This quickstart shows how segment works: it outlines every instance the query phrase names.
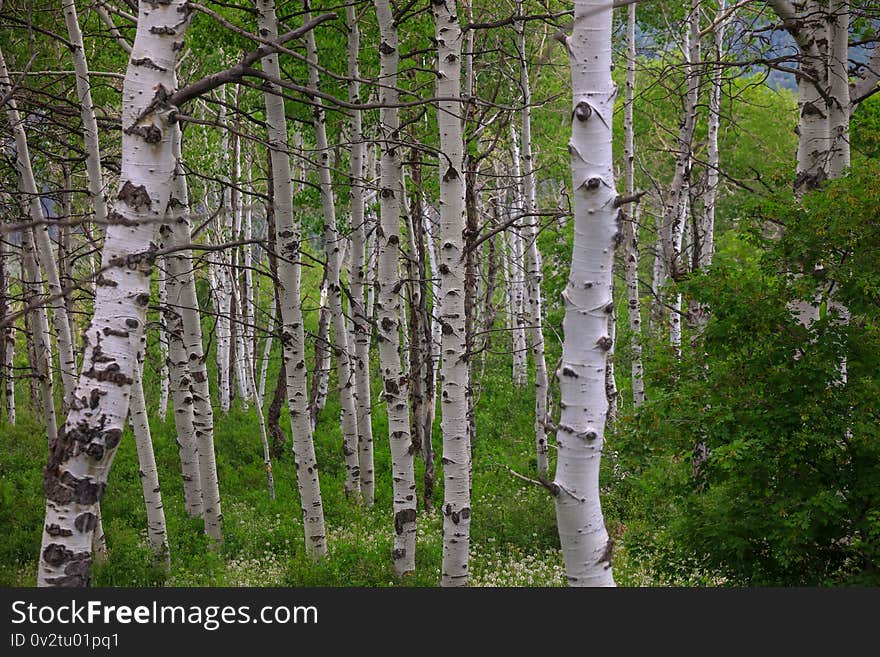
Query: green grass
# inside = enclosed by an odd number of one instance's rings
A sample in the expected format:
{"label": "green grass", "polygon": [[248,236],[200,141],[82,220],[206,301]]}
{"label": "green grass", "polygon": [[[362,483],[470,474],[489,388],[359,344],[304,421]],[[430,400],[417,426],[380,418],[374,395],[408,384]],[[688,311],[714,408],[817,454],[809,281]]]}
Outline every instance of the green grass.
{"label": "green grass", "polygon": [[[168,528],[172,566],[168,575],[153,567],[145,532],[146,520],[133,437],[126,431],[111,472],[102,510],[109,554],[106,563],[94,565],[94,584],[102,586],[380,586],[397,585],[434,586],[439,582],[442,547],[441,514],[419,511],[416,573],[400,581],[394,577],[391,560],[393,517],[387,425],[383,404],[374,402],[373,425],[375,441],[376,505],[369,510],[345,499],[338,400],[331,396],[319,419],[315,440],[328,533],[329,558],[315,565],[306,555],[291,449],[273,463],[277,499],[268,499],[256,413],[237,405],[226,415],[215,409],[215,443],[223,509],[225,542],[219,552],[211,550],[200,521],[186,516],[172,414],[162,423],[155,415],[156,394],[149,394],[151,426]],[[507,467],[528,475],[534,472],[531,386],[519,390],[510,385],[509,360],[499,357],[489,370],[478,403],[478,436],[474,446],[472,544],[473,584],[504,585],[560,585],[564,583],[553,504],[545,490],[512,476]],[[34,585],[44,508],[40,475],[46,458],[45,433],[20,388],[17,425],[0,425],[0,524],[5,538],[0,544],[0,586]],[[442,502],[442,466],[438,466],[435,506]],[[421,493],[423,462],[415,460]],[[435,435],[435,450],[440,451],[439,417]],[[281,427],[288,429],[285,413]]]}

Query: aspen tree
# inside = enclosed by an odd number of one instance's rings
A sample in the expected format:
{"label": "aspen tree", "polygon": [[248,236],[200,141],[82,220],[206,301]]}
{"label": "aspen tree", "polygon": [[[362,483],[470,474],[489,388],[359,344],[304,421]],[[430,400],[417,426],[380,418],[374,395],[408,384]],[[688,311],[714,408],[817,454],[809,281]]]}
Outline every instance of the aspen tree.
{"label": "aspen tree", "polygon": [[[309,419],[305,361],[305,345],[302,312],[300,305],[300,230],[293,217],[292,194],[293,189],[284,102],[277,84],[269,81],[264,94],[272,173],[276,247],[279,256],[277,264],[279,284],[280,318],[280,332],[285,366],[287,394],[299,493],[304,524],[306,552],[315,560],[327,555],[325,524],[313,438]],[[278,27],[274,0],[256,0],[259,29],[270,39],[278,39]],[[273,53],[262,59],[263,71],[276,80],[281,78],[278,55]]]}
{"label": "aspen tree", "polygon": [[612,308],[614,247],[617,209],[612,150],[612,123],[616,87],[612,80],[612,3],[607,0],[576,0],[572,35],[564,39],[570,56],[573,95],[572,134],[569,144],[571,159],[574,212],[574,241],[569,280],[564,292],[563,351],[560,372],[561,413],[557,434],[558,458],[555,479],[551,487],[555,496],[558,528],[569,584],[573,586],[614,586],[611,567],[611,542],[606,531],[599,496],[599,471],[608,403],[605,393],[606,355],[612,344],[608,332],[608,315]]}
{"label": "aspen tree", "polygon": [[[632,210],[628,203],[623,209],[624,253],[624,263],[627,292],[627,302],[629,323],[631,334],[631,368],[633,403],[637,409],[645,400],[644,379],[644,370],[642,357],[641,308],[639,289],[639,212],[640,206],[637,202]],[[637,5],[633,2],[627,9],[627,49],[624,118],[625,196],[631,200],[635,194],[635,158],[636,154],[633,115],[635,94],[636,64],[636,11]]]}
{"label": "aspen tree", "polygon": [[49,226],[45,219],[31,161],[23,119],[12,96],[12,84],[2,51],[0,51],[0,97],[6,98],[6,115],[14,137],[15,151],[15,164],[19,179],[20,191],[30,219],[35,224],[31,232],[35,247],[34,255],[45,276],[50,300],[47,305],[51,309],[52,323],[55,329],[63,395],[63,410],[67,409],[72,402],[75,383],[76,369],[70,325],[64,301],[64,297],[49,235]]}
{"label": "aspen tree", "polygon": [[[351,232],[349,281],[354,329],[356,400],[357,404],[358,458],[360,474],[360,490],[362,501],[368,506],[373,506],[375,494],[372,419],[370,379],[370,340],[372,328],[365,309],[365,287],[367,283],[366,257],[367,253],[365,198],[364,190],[365,176],[364,164],[365,144],[363,137],[361,111],[353,110],[350,117],[351,137],[350,171],[349,175]],[[359,63],[360,35],[355,5],[346,5],[346,26],[348,33],[347,63],[348,67],[348,102],[354,104],[360,103]]]}
{"label": "aspen tree", "polygon": [[[147,537],[156,561],[163,563],[166,571],[170,568],[170,555],[164,510],[144,395],[142,375],[143,360],[136,360],[131,395],[130,418],[138,456],[139,472],[146,510],[147,522]],[[145,346],[145,341],[141,341],[141,359]]]}
{"label": "aspen tree", "polygon": [[87,586],[91,580],[91,544],[98,517],[96,513],[129,409],[130,391],[136,369],[137,346],[132,343],[131,334],[144,328],[149,297],[149,282],[156,248],[152,241],[156,222],[163,217],[170,198],[170,183],[175,165],[171,137],[174,108],[165,101],[177,88],[175,68],[180,48],[179,44],[189,24],[190,12],[183,0],[169,0],[168,4],[140,6],[136,36],[123,87],[121,184],[107,229],[102,256],[102,272],[97,281],[93,321],[86,332],[82,372],[65,424],[51,447],[44,479],[47,500],[38,578],[39,586]]}
{"label": "aspen tree", "polygon": [[[318,168],[324,225],[328,303],[333,326],[333,353],[336,361],[341,410],[341,425],[343,437],[343,452],[346,468],[345,495],[360,499],[360,474],[358,462],[358,437],[354,374],[343,306],[340,276],[344,241],[340,235],[336,220],[335,203],[330,166],[330,151],[326,131],[326,117],[322,101],[316,96],[313,100],[313,122],[319,161]],[[309,63],[309,89],[317,91],[320,85],[318,67],[318,53],[314,31],[308,31],[306,41]],[[309,21],[308,0],[304,0],[304,7],[306,11],[304,20]]]}
{"label": "aspen tree", "polygon": [[400,353],[401,307],[401,286],[398,259],[401,250],[400,229],[404,195],[399,128],[398,93],[397,88],[399,59],[397,27],[394,22],[391,5],[388,0],[375,0],[374,5],[380,30],[380,75],[383,85],[379,92],[379,100],[385,106],[380,109],[381,158],[380,163],[380,225],[375,236],[380,248],[377,266],[376,294],[377,319],[380,365],[384,385],[392,463],[394,530],[394,546],[392,554],[395,572],[399,577],[415,570],[416,526],[417,506],[414,461],[409,412],[408,385]]}
{"label": "aspen tree", "polygon": [[441,313],[437,318],[442,327],[441,370],[441,424],[443,443],[442,457],[444,466],[443,543],[441,586],[467,586],[468,568],[471,514],[470,501],[470,451],[467,415],[467,392],[469,385],[469,366],[466,346],[465,313],[465,285],[463,232],[465,228],[464,203],[464,146],[462,126],[461,67],[462,33],[455,0],[436,0],[432,5],[437,46],[437,95],[448,100],[438,101],[439,153],[439,258]]}
{"label": "aspen tree", "polygon": [[[527,45],[525,24],[521,21],[516,24],[518,35],[517,47],[520,64],[520,87],[523,99],[523,108],[521,112],[521,175],[526,248],[527,307],[526,317],[529,327],[531,347],[535,369],[535,435],[538,473],[545,475],[549,472],[547,438],[545,425],[547,418],[547,400],[549,385],[545,353],[543,326],[543,302],[541,286],[543,278],[543,262],[538,246],[538,213],[536,168],[532,145],[531,116],[532,95],[529,74]],[[524,14],[523,2],[517,4],[520,14]]]}

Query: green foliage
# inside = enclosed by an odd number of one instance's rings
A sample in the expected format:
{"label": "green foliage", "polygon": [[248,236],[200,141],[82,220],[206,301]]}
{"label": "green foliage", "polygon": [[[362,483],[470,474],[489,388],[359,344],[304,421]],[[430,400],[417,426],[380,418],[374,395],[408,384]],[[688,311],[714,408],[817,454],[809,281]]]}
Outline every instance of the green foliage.
{"label": "green foliage", "polygon": [[[877,520],[880,507],[880,448],[876,404],[880,383],[880,335],[878,331],[879,235],[874,218],[880,210],[880,196],[872,189],[878,167],[868,164],[854,174],[806,197],[800,206],[783,201],[766,205],[761,218],[772,217],[786,226],[781,239],[764,244],[741,241],[707,273],[685,282],[683,292],[709,307],[712,318],[683,362],[656,366],[650,401],[622,426],[614,441],[626,475],[615,494],[632,503],[627,541],[634,560],[644,560],[664,578],[686,579],[698,574],[707,582],[746,585],[804,585],[877,584],[876,562],[880,548]],[[818,288],[827,299],[843,301],[853,316],[847,323],[823,301],[823,317],[806,328],[791,313],[791,303],[812,298]],[[694,464],[695,445],[708,447],[708,460]],[[841,377],[845,357],[846,380]]]}

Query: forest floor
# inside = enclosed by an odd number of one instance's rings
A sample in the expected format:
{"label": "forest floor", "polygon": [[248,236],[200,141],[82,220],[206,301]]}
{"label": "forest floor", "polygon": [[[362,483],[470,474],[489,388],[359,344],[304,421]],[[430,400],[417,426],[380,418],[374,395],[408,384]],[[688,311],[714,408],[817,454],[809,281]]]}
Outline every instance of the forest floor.
{"label": "forest floor", "polygon": [[[146,535],[146,519],[133,437],[128,430],[114,462],[102,511],[109,559],[94,569],[95,586],[436,586],[439,580],[442,549],[441,513],[419,510],[416,572],[400,581],[394,577],[391,560],[392,532],[390,457],[383,404],[374,404],[373,424],[375,445],[376,503],[370,510],[353,504],[343,494],[344,471],[338,401],[331,396],[319,419],[315,439],[328,535],[329,558],[315,565],[304,552],[302,523],[290,447],[273,464],[277,499],[268,496],[256,413],[237,404],[226,415],[215,409],[215,441],[223,511],[225,540],[220,550],[211,550],[200,521],[186,516],[171,408],[164,423],[151,411],[152,430],[170,542],[171,568],[168,574],[153,566]],[[546,490],[515,477],[510,470],[534,477],[535,465],[531,387],[518,389],[510,385],[510,376],[499,367],[486,375],[477,404],[478,435],[474,448],[471,562],[471,586],[564,586],[565,577],[552,500]],[[0,586],[34,586],[44,509],[41,472],[46,458],[45,430],[23,403],[16,426],[0,426]],[[650,585],[650,578],[627,560],[621,521],[608,515],[609,532],[615,537],[615,577],[620,585]],[[442,467],[438,465],[435,508],[443,504]],[[424,463],[416,458],[420,496]],[[436,452],[440,451],[439,417],[434,440]],[[285,413],[280,426],[290,427]]]}

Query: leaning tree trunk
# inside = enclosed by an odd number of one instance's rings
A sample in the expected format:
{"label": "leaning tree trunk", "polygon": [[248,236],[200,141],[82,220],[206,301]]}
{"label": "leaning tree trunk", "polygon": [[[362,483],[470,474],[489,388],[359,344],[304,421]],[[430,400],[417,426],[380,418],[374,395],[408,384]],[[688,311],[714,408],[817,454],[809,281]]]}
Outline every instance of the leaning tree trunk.
{"label": "leaning tree trunk", "polygon": [[[267,83],[265,92],[266,118],[271,159],[276,246],[279,256],[277,264],[281,314],[280,323],[288,400],[298,487],[303,518],[307,553],[316,560],[327,555],[325,524],[316,458],[308,410],[308,396],[305,360],[305,340],[302,313],[300,305],[300,227],[294,222],[292,200],[293,193],[284,102],[277,83]],[[274,0],[256,0],[260,31],[272,40],[278,39],[278,25]],[[270,54],[263,59],[263,71],[273,78],[281,79],[278,54]]]}
{"label": "leaning tree trunk", "polygon": [[6,102],[7,117],[15,140],[15,165],[18,173],[20,190],[31,220],[35,224],[32,230],[35,246],[35,256],[45,276],[50,297],[47,304],[52,310],[52,321],[55,328],[63,393],[63,410],[69,409],[74,391],[76,372],[76,361],[74,357],[72,337],[57,267],[49,236],[49,226],[45,219],[30,157],[27,138],[24,127],[24,121],[11,94],[12,85],[2,51],[0,51],[0,97],[9,98]]}
{"label": "leaning tree trunk", "polygon": [[147,522],[147,537],[156,562],[162,564],[167,572],[170,568],[170,555],[164,511],[148,418],[143,389],[142,370],[143,361],[136,361],[131,394],[130,411],[130,418],[138,456],[139,470],[146,510]]}
{"label": "leaning tree trunk", "polygon": [[566,40],[570,56],[573,96],[572,133],[570,144],[575,224],[570,276],[563,298],[565,303],[563,355],[560,372],[561,414],[557,432],[558,460],[555,480],[551,486],[555,496],[558,527],[569,585],[575,586],[614,586],[611,568],[611,544],[604,523],[599,496],[599,471],[608,403],[605,393],[606,355],[612,344],[608,331],[608,314],[612,309],[614,245],[617,230],[614,203],[616,197],[612,150],[612,125],[616,87],[612,79],[612,4],[606,0],[576,0],[573,33]]}
{"label": "leaning tree trunk", "polygon": [[189,23],[189,10],[184,0],[169,0],[167,4],[141,4],[136,36],[124,83],[122,119],[123,136],[120,190],[109,219],[102,255],[102,271],[97,281],[93,321],[86,332],[82,372],[65,425],[52,445],[44,479],[47,500],[38,578],[39,586],[85,586],[91,583],[91,541],[97,522],[97,511],[129,409],[130,389],[135,375],[137,345],[132,341],[131,332],[143,330],[150,296],[150,277],[155,251],[152,241],[156,222],[162,219],[169,201],[171,181],[175,165],[171,138],[173,110],[165,100],[177,87],[175,70],[182,38]]}
{"label": "leaning tree trunk", "polygon": [[464,148],[461,118],[463,107],[461,100],[461,52],[462,32],[458,20],[455,0],[439,0],[432,4],[435,23],[435,37],[438,45],[437,95],[451,100],[438,101],[438,123],[440,136],[439,197],[440,208],[439,255],[441,314],[438,319],[442,326],[442,394],[442,420],[444,477],[442,586],[467,586],[468,568],[471,512],[469,463],[470,457],[467,416],[467,396],[469,373],[465,326],[465,282],[463,233],[465,229],[464,204]]}
{"label": "leaning tree trunk", "polygon": [[387,408],[389,437],[391,447],[394,525],[394,548],[392,554],[395,572],[399,576],[415,570],[416,527],[417,506],[414,461],[410,428],[407,378],[404,373],[400,355],[400,277],[398,267],[398,257],[400,250],[400,225],[404,192],[399,141],[399,113],[396,107],[399,97],[397,89],[399,55],[397,30],[388,0],[376,0],[374,4],[380,31],[380,74],[384,85],[379,92],[380,102],[387,106],[380,109],[380,127],[381,135],[380,226],[377,235],[379,250],[377,281],[377,316],[380,362]]}
{"label": "leaning tree trunk", "polygon": [[[50,447],[57,439],[57,420],[54,399],[54,386],[52,372],[51,344],[47,312],[45,304],[41,304],[29,312],[29,325],[33,346],[33,374],[39,382],[42,422],[46,425],[47,437]],[[27,229],[23,232],[22,257],[22,286],[24,290],[24,303],[29,306],[43,296],[42,284],[36,260],[32,232]]]}

